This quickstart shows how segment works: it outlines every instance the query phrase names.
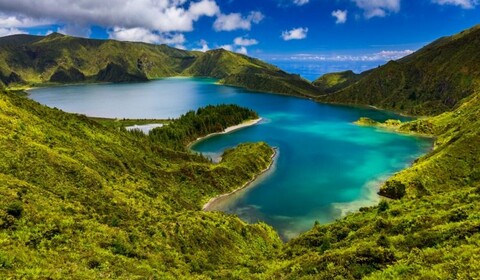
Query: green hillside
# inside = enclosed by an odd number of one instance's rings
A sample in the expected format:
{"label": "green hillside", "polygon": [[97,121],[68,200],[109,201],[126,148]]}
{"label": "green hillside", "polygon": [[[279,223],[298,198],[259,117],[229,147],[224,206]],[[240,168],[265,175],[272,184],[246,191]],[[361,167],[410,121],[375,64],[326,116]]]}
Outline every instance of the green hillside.
{"label": "green hillside", "polygon": [[181,50],[162,45],[154,45],[142,43],[122,42],[111,40],[99,40],[79,38],[54,33],[45,37],[28,35],[16,35],[0,38],[0,84],[9,88],[20,88],[32,85],[41,85],[98,82],[134,82],[173,76],[188,76],[209,77],[221,79],[221,83],[259,91],[286,94],[315,96],[318,90],[308,82],[296,75],[287,74],[274,66],[253,58],[221,49],[209,51],[205,53]]}
{"label": "green hillside", "polygon": [[257,59],[251,58],[247,56],[230,52],[222,49],[209,51],[202,55],[188,68],[182,74],[189,76],[195,76],[212,77],[220,79],[220,84],[242,87],[250,90],[274,93],[279,93],[291,95],[304,96],[312,97],[317,95],[318,90],[307,81],[299,76],[287,73],[274,66]]}
{"label": "green hillside", "polygon": [[[105,125],[85,117],[48,108],[17,94],[0,91],[0,279],[315,279],[480,279],[480,119],[480,92],[477,49],[480,34],[477,27],[454,36],[440,39],[412,55],[372,71],[354,83],[349,82],[357,76],[347,73],[330,75],[315,84],[343,88],[325,98],[329,101],[374,105],[417,114],[445,113],[405,123],[393,120],[381,124],[364,118],[359,123],[397,132],[427,135],[435,138],[433,150],[387,180],[379,192],[387,198],[377,206],[365,208],[327,225],[315,224],[311,230],[284,244],[272,228],[264,224],[250,225],[231,215],[201,211],[201,206],[212,197],[237,189],[271,164],[273,150],[264,143],[246,143],[225,152],[220,163],[216,164],[185,149],[185,144],[197,137],[255,117],[255,112],[235,106],[212,106],[191,112],[146,136],[137,131],[128,132],[115,125]],[[192,75],[214,73],[226,83],[230,77],[234,80],[261,86],[276,69],[252,59],[223,51],[207,52],[200,63],[201,54],[181,51],[162,46],[138,44],[145,52],[163,49],[168,55],[147,56],[139,65],[121,64],[121,46],[127,48],[137,44],[81,39],[54,34],[47,37],[21,35],[0,39],[2,78],[4,86],[12,87],[33,82],[47,83],[56,72],[54,80],[69,79],[73,81],[94,79],[103,68],[105,77],[152,77],[150,73],[163,70],[152,61],[162,58],[173,74],[187,71]],[[103,48],[110,48],[109,54],[119,51],[114,59],[100,52],[89,62],[85,53]],[[54,52],[71,39],[67,53],[74,51],[75,55]],[[287,87],[296,85],[286,76]],[[272,82],[268,88],[282,84]],[[103,54],[106,64],[99,63]]]}
{"label": "green hillside", "polygon": [[326,91],[335,91],[332,94],[322,97],[322,101],[373,105],[385,109],[393,110],[414,115],[433,115],[447,111],[456,107],[462,99],[472,94],[474,89],[479,86],[480,68],[480,25],[471,29],[450,37],[442,38],[428,45],[415,53],[397,61],[391,61],[385,65],[363,74],[365,76],[353,84],[345,83],[345,87],[328,89]]}
{"label": "green hillside", "polygon": [[214,165],[204,158],[187,152],[171,149],[145,135],[107,128],[82,116],[78,116],[47,108],[23,97],[2,93],[0,97],[0,220],[0,278],[85,279],[114,278],[169,278],[176,279],[200,273],[221,275],[226,270],[251,271],[262,268],[262,262],[270,258],[281,244],[277,234],[264,224],[249,225],[232,216],[200,211],[202,205],[211,197],[238,188],[268,166],[273,150],[263,143],[244,144],[226,153],[221,163]]}
{"label": "green hillside", "polygon": [[267,69],[272,70],[279,70],[279,69],[260,60],[243,55],[234,53],[223,49],[218,49],[205,52],[204,54],[199,56],[191,66],[184,70],[184,74],[189,75],[209,77],[221,79],[226,77],[231,74],[238,73],[245,69],[250,67]]}
{"label": "green hillside", "polygon": [[[0,38],[0,69],[4,76],[14,73],[18,75],[28,84],[41,84],[49,82],[81,82],[91,81],[96,82],[141,81],[147,78],[166,77],[175,75],[191,62],[194,57],[192,53],[185,51],[174,49],[164,45],[152,45],[140,43],[132,43],[109,40],[99,40],[79,38],[54,33],[45,37],[26,35],[16,35]],[[60,79],[63,75],[58,73],[66,70],[79,73],[86,78],[72,80],[67,77],[64,81]]]}
{"label": "green hillside", "polygon": [[[480,236],[480,184],[479,144],[480,138],[480,94],[476,93],[465,100],[455,111],[408,123],[388,122],[388,126],[403,132],[422,132],[436,136],[435,150],[416,161],[414,165],[391,178],[382,189],[383,194],[399,199],[382,202],[379,206],[366,208],[328,225],[315,225],[312,230],[283,245],[274,230],[264,224],[248,225],[234,216],[200,211],[201,205],[217,194],[227,192],[241,185],[269,164],[272,151],[264,144],[244,144],[224,154],[222,162],[216,165],[183,149],[171,148],[164,138],[151,137],[103,126],[86,118],[47,108],[27,99],[11,94],[0,94],[0,193],[0,234],[3,238],[0,253],[0,277],[33,278],[150,278],[281,279],[330,279],[334,276],[349,279],[367,278],[374,279],[418,278],[459,279],[477,278],[480,274],[478,263]],[[182,126],[195,123],[186,120],[196,117],[188,113],[172,134],[182,138]],[[248,113],[241,118],[254,117]],[[209,120],[206,114],[201,122]]]}
{"label": "green hillside", "polygon": [[368,75],[369,71],[365,72],[361,74],[356,74],[350,70],[348,71],[339,72],[333,73],[329,73],[322,76],[313,82],[313,85],[317,87],[321,91],[325,93],[332,93],[349,86],[353,84],[358,81],[365,76]]}

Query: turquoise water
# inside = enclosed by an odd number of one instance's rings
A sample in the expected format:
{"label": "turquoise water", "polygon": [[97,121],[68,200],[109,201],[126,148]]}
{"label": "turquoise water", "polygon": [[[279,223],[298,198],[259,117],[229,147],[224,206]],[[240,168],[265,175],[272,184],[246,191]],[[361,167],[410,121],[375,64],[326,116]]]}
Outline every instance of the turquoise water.
{"label": "turquoise water", "polygon": [[30,97],[44,104],[71,112],[103,117],[138,118],[164,118],[177,117],[189,110],[212,104],[233,103],[254,109],[264,119],[259,124],[230,133],[209,138],[196,144],[193,149],[212,157],[218,157],[223,150],[243,142],[264,141],[279,149],[273,168],[248,188],[214,205],[214,209],[235,214],[249,222],[263,221],[275,227],[285,240],[311,228],[315,221],[327,223],[339,218],[346,213],[378,202],[377,189],[380,182],[395,172],[404,168],[431,147],[431,141],[421,138],[394,134],[371,128],[354,126],[352,122],[363,116],[381,121],[390,118],[402,118],[391,113],[370,109],[320,104],[306,99],[250,92],[237,88],[215,85],[212,79],[187,79],[173,78],[140,84],[88,85],[38,89],[31,91]]}

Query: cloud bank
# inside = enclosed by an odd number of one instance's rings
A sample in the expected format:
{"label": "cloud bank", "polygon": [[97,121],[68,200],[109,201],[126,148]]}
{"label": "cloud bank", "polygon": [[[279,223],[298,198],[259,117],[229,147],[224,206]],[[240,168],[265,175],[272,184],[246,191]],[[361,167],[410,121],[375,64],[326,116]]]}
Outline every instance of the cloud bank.
{"label": "cloud bank", "polygon": [[325,55],[303,54],[299,54],[287,57],[283,57],[283,59],[295,61],[349,61],[383,61],[396,60],[411,54],[415,51],[411,50],[406,50],[382,50],[382,51],[370,54],[354,55]]}
{"label": "cloud bank", "polygon": [[184,35],[180,33],[156,33],[144,28],[128,28],[116,27],[108,31],[109,38],[122,41],[128,41],[143,42],[155,44],[164,44],[173,45],[176,47],[184,49],[183,44],[186,40]]}
{"label": "cloud bank", "polygon": [[217,31],[250,30],[253,24],[258,24],[263,20],[264,16],[261,12],[253,11],[246,15],[238,13],[223,14],[215,0],[105,0],[101,1],[95,0],[43,0],[39,1],[29,0],[0,0],[0,27],[2,36],[17,33],[22,33],[21,28],[55,25],[60,27],[55,31],[71,35],[87,37],[91,36],[91,26],[99,26],[105,28],[111,39],[175,45],[177,47],[182,47],[186,40],[182,32],[189,32],[194,30],[194,23],[203,17],[212,17],[216,19],[212,27]]}
{"label": "cloud bank", "polygon": [[462,7],[464,9],[471,9],[475,8],[475,6],[479,4],[479,1],[477,0],[432,0],[432,2],[441,5],[453,5]]}
{"label": "cloud bank", "polygon": [[201,0],[197,2],[192,2],[187,6],[185,0],[145,0],[133,1],[111,0],[98,1],[94,0],[44,0],[40,1],[22,0],[0,0],[0,7],[1,12],[14,14],[17,18],[24,17],[34,20],[48,20],[70,25],[74,25],[88,27],[92,25],[107,27],[119,26],[123,28],[142,28],[164,32],[180,31],[184,32],[193,30],[193,23],[203,16],[212,17],[219,13],[220,9],[214,0]]}

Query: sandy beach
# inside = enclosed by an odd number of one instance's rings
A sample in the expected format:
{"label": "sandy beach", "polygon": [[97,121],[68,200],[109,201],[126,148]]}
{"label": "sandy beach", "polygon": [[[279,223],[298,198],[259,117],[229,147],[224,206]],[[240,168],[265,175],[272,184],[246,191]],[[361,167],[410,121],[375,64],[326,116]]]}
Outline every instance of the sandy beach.
{"label": "sandy beach", "polygon": [[260,122],[263,118],[257,118],[259,119],[249,120],[237,125],[228,127],[224,131],[220,132],[212,133],[202,137],[197,138],[196,140],[192,142],[187,146],[189,149],[194,145],[199,142],[203,140],[216,135],[225,134],[241,129],[247,127],[255,125]]}

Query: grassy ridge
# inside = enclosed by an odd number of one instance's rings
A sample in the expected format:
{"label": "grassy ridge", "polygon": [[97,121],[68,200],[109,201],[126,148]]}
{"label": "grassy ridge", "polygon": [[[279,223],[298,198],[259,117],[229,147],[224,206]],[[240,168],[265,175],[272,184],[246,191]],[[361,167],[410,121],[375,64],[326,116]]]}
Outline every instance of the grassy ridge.
{"label": "grassy ridge", "polygon": [[[141,81],[147,78],[166,77],[176,75],[194,58],[192,53],[168,47],[164,45],[159,46],[140,43],[132,43],[109,40],[99,40],[79,38],[54,33],[46,37],[26,35],[17,35],[0,38],[0,70],[6,75],[13,73],[17,74],[28,84],[40,84],[48,82],[56,82],[65,83],[73,81],[58,73],[67,70],[71,72],[81,73],[85,78],[77,78],[72,82],[96,82]],[[65,80],[57,78],[66,78]]]}
{"label": "grassy ridge", "polygon": [[368,75],[369,71],[360,74],[356,74],[352,71],[348,70],[350,71],[346,71],[334,73],[329,73],[322,76],[313,82],[313,85],[317,87],[320,90],[325,93],[333,93],[344,88],[348,87],[367,75]]}
{"label": "grassy ridge", "polygon": [[335,92],[321,98],[321,101],[368,105],[372,105],[382,108],[414,115],[435,115],[452,109],[459,105],[461,100],[473,93],[474,89],[479,86],[480,68],[480,25],[450,37],[442,38],[436,41],[411,55],[397,61],[391,61],[383,66],[364,73],[362,78],[354,83],[334,84],[324,90],[328,92]]}
{"label": "grassy ridge", "polygon": [[248,271],[261,268],[263,261],[271,257],[280,245],[280,240],[272,229],[262,224],[248,225],[234,217],[216,213],[203,213],[197,210],[211,197],[237,188],[268,165],[273,151],[265,143],[245,144],[233,149],[223,161],[215,165],[197,155],[170,149],[146,136],[106,127],[86,118],[47,108],[25,98],[2,93],[0,98],[0,233],[2,244],[0,251],[0,278],[16,277],[37,278],[63,278],[67,276],[78,279],[150,277],[180,278],[199,273],[221,275],[226,270]]}
{"label": "grassy ridge", "polygon": [[[287,74],[274,66],[253,58],[221,49],[209,51],[204,53],[200,52],[180,50],[163,45],[157,45],[109,40],[98,40],[79,38],[54,33],[48,36],[17,35],[0,38],[0,87],[19,88],[34,85],[98,82],[135,82],[174,76],[186,76],[209,77],[223,79],[222,83],[246,88],[259,91],[298,95],[305,95],[316,96],[317,90],[310,83],[296,75]],[[253,82],[259,79],[264,82]]]}

